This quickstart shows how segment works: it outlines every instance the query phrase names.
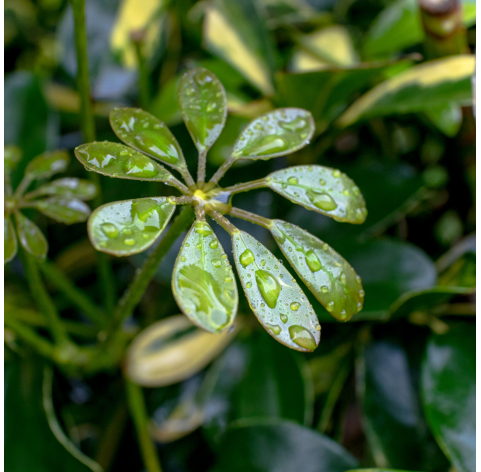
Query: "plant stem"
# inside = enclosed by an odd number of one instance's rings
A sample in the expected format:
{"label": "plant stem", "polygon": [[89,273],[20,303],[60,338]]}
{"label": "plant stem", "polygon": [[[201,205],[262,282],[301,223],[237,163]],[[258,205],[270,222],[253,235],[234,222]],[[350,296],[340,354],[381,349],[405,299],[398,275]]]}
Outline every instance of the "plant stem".
{"label": "plant stem", "polygon": [[[77,61],[77,75],[78,87],[81,100],[81,126],[85,142],[92,142],[96,139],[95,124],[91,100],[89,79],[88,62],[87,39],[85,23],[85,0],[71,0],[74,18],[74,24],[75,42]],[[105,306],[108,313],[112,313],[115,303],[115,290],[113,274],[109,260],[105,254],[98,252],[97,257],[102,294],[105,301]],[[102,203],[101,188],[99,175],[94,172],[89,172],[89,179],[96,185],[99,190],[98,194],[93,201],[94,206],[99,207]]]}
{"label": "plant stem", "polygon": [[269,230],[272,225],[272,220],[266,218],[256,214],[234,207],[232,207],[229,213],[229,215],[242,219],[261,226]]}
{"label": "plant stem", "polygon": [[129,406],[136,430],[143,460],[147,472],[162,472],[155,446],[151,438],[148,430],[149,422],[142,390],[139,386],[125,379],[127,396]]}
{"label": "plant stem", "polygon": [[49,326],[52,336],[57,344],[61,344],[70,343],[66,330],[48,293],[46,290],[39,273],[37,262],[36,258],[28,253],[19,244],[19,254],[21,258],[26,277],[30,288],[31,293],[39,309],[44,315]]}
{"label": "plant stem", "polygon": [[222,178],[225,173],[238,158],[237,156],[231,155],[221,166],[216,172],[210,180],[209,182],[216,184]]}
{"label": "plant stem", "polygon": [[76,287],[65,274],[60,271],[54,264],[44,261],[38,264],[43,273],[57,289],[63,292],[66,297],[71,301],[87,316],[96,324],[102,326],[105,322],[105,314],[94,304],[92,300]]}
{"label": "plant stem", "polygon": [[264,188],[268,186],[267,182],[265,178],[261,179],[260,179],[248,182],[242,183],[237,184],[233,186],[225,188],[224,190],[231,193],[232,194],[234,194],[251,190],[260,188]]}
{"label": "plant stem", "polygon": [[183,167],[185,168],[180,168],[178,169],[185,181],[188,187],[194,186],[195,184],[195,182],[187,167]]}
{"label": "plant stem", "polygon": [[108,333],[115,331],[132,312],[135,307],[140,301],[143,295],[155,273],[159,264],[172,245],[182,232],[185,231],[193,219],[192,211],[190,207],[184,207],[181,212],[174,221],[159,244],[146,259],[142,268],[138,271],[118,304],[114,313],[113,321],[109,327]]}
{"label": "plant stem", "polygon": [[131,35],[132,42],[135,50],[137,61],[139,77],[140,104],[143,109],[147,109],[150,102],[150,97],[151,95],[150,90],[149,73],[146,60],[143,51],[144,43],[144,39],[145,33],[142,31],[138,31],[136,32],[132,32]]}
{"label": "plant stem", "polygon": [[230,221],[218,212],[216,211],[210,211],[208,214],[226,231],[232,236],[235,233],[239,231],[239,229],[234,226]]}
{"label": "plant stem", "polygon": [[206,151],[201,151],[203,152],[199,152],[198,163],[197,179],[197,183],[203,183],[205,182],[206,170]]}

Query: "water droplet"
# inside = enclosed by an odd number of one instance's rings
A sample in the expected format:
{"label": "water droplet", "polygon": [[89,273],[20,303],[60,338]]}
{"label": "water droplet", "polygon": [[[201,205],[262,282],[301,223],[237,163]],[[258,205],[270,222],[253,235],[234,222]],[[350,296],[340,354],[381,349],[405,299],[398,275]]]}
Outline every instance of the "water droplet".
{"label": "water droplet", "polygon": [[132,234],[132,230],[131,229],[126,227],[127,228],[123,228],[122,231],[124,234],[128,235]]}
{"label": "water droplet", "polygon": [[268,272],[264,270],[258,270],[255,272],[256,282],[262,297],[270,308],[275,308],[278,299],[281,291],[281,285],[273,275]]}
{"label": "water droplet", "polygon": [[321,331],[321,328],[320,324],[317,324],[316,323],[315,328],[317,331]]}
{"label": "water droplet", "polygon": [[328,244],[326,243],[324,243],[323,246],[323,250],[327,251],[329,248]]}
{"label": "water droplet", "polygon": [[300,308],[301,304],[298,302],[292,302],[290,305],[290,307],[292,311],[296,311]]}
{"label": "water droplet", "polygon": [[224,253],[221,257],[223,258],[221,259],[226,259],[229,257],[225,254]]}
{"label": "water droplet", "polygon": [[265,260],[261,260],[261,266],[265,266],[266,265],[266,261]]}
{"label": "water droplet", "polygon": [[181,256],[180,260],[183,262],[187,261],[186,260],[186,256]]}
{"label": "water droplet", "polygon": [[209,244],[209,245],[212,249],[216,249],[218,246],[218,241],[216,240],[212,240]]}
{"label": "water droplet", "polygon": [[349,197],[350,193],[348,189],[344,189],[346,190],[343,190],[343,195],[347,197],[348,195]]}
{"label": "water droplet", "polygon": [[212,262],[212,265],[216,268],[220,268],[222,265],[222,263],[220,259],[214,259],[210,262]]}
{"label": "water droplet", "polygon": [[320,270],[322,267],[321,263],[318,257],[312,249],[305,254],[306,262],[312,272],[316,272]]}
{"label": "water droplet", "polygon": [[362,298],[366,295],[365,294],[364,290],[360,289],[358,293],[361,298]]}
{"label": "water droplet", "polygon": [[332,312],[334,310],[335,306],[334,301],[332,301],[327,304],[326,309],[330,312]]}
{"label": "water droplet", "polygon": [[293,176],[287,179],[287,182],[291,184],[298,184],[298,178]]}
{"label": "water droplet", "polygon": [[327,182],[323,179],[320,179],[319,182],[321,186],[324,186],[326,183]]}
{"label": "water droplet", "polygon": [[280,317],[281,320],[284,324],[287,323],[288,319],[288,316],[286,314],[282,314],[281,312]]}
{"label": "water droplet", "polygon": [[202,245],[200,242],[196,244],[196,248],[199,249],[203,248],[202,247]]}
{"label": "water droplet", "polygon": [[251,250],[247,249],[241,254],[240,259],[240,261],[243,266],[246,267],[251,264],[255,260],[254,255]]}
{"label": "water droplet", "polygon": [[324,293],[328,293],[329,291],[329,287],[325,285],[321,286],[321,291]]}
{"label": "water droplet", "polygon": [[339,178],[341,176],[341,172],[338,170],[334,170],[332,174],[334,176],[332,177]]}
{"label": "water droplet", "polygon": [[102,231],[108,238],[112,239],[116,238],[119,232],[117,228],[113,223],[109,223],[107,222],[100,225]]}
{"label": "water droplet", "polygon": [[289,334],[291,339],[294,343],[307,350],[311,351],[316,348],[316,343],[313,336],[308,330],[301,326],[297,325],[293,325],[289,327]]}
{"label": "water droplet", "polygon": [[357,311],[359,312],[362,308],[362,304],[363,303],[359,302],[357,304]]}
{"label": "water droplet", "polygon": [[275,335],[279,335],[282,329],[281,328],[279,325],[274,325],[267,323],[265,323],[265,326]]}
{"label": "water droplet", "polygon": [[315,191],[311,191],[307,193],[307,195],[312,204],[320,209],[326,211],[331,211],[337,208],[337,204],[334,200],[329,194],[322,192]]}
{"label": "water droplet", "polygon": [[246,285],[247,288],[251,288],[252,287],[252,283],[251,282],[247,282]]}
{"label": "water droplet", "polygon": [[231,277],[227,276],[226,278],[225,276],[225,282],[229,283],[232,282],[233,279]]}
{"label": "water droplet", "polygon": [[287,145],[283,139],[277,136],[273,135],[268,135],[257,141],[252,145],[247,147],[242,150],[242,154],[246,156],[259,156],[272,154],[276,153],[281,152],[287,149]]}
{"label": "water droplet", "polygon": [[341,273],[340,275],[340,279],[343,284],[346,285],[347,283],[347,278],[345,274],[346,273]]}
{"label": "water droplet", "polygon": [[129,245],[127,246],[131,246],[135,244],[135,240],[131,238],[124,240],[124,244]]}
{"label": "water droplet", "polygon": [[358,282],[360,285],[361,281],[361,278],[358,274],[356,277],[357,284]]}
{"label": "water droplet", "polygon": [[207,105],[206,110],[207,112],[211,112],[215,110],[217,106],[218,105],[214,102],[211,102]]}
{"label": "water droplet", "polygon": [[125,170],[126,174],[131,176],[143,178],[150,178],[155,177],[158,173],[153,162],[149,158],[139,155],[137,155],[130,158],[125,164]]}

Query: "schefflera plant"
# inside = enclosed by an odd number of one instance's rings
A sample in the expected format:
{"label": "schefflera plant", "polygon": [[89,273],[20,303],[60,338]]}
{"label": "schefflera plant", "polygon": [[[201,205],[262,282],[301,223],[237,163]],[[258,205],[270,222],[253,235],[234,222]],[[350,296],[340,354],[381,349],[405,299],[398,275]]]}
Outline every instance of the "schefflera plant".
{"label": "schefflera plant", "polygon": [[62,178],[44,183],[28,193],[25,193],[34,181],[42,181],[49,178],[58,173],[65,171],[70,160],[68,153],[62,150],[46,152],[34,158],[28,163],[22,180],[16,189],[12,188],[10,177],[11,172],[15,169],[21,158],[21,153],[18,147],[9,145],[4,147],[4,194],[5,198],[4,209],[4,264],[13,259],[17,252],[18,247],[17,238],[26,252],[39,259],[45,259],[48,249],[48,244],[44,235],[37,225],[24,215],[20,210],[29,208],[38,210],[45,215],[58,222],[66,224],[72,224],[86,221],[90,214],[90,208],[83,201],[92,199],[97,193],[97,187],[92,183],[86,180],[75,178]]}
{"label": "schefflera plant", "polygon": [[[97,250],[119,256],[128,256],[143,251],[153,244],[166,226],[177,205],[190,205],[195,208],[196,219],[184,240],[173,270],[172,282],[173,292],[180,309],[195,325],[210,332],[228,330],[234,322],[238,305],[238,294],[234,273],[227,256],[206,218],[211,217],[231,235],[235,263],[243,289],[253,312],[270,335],[290,348],[305,352],[314,350],[319,342],[321,328],[314,310],[299,285],[282,263],[265,247],[249,234],[236,228],[224,215],[241,218],[269,229],[283,253],[299,276],[324,307],[337,319],[347,321],[362,308],[364,294],[360,279],[349,264],[327,244],[300,228],[281,220],[270,220],[232,206],[232,197],[237,193],[266,186],[295,203],[342,222],[362,223],[366,216],[365,202],[358,188],[351,179],[337,170],[320,166],[297,166],[273,173],[262,179],[225,188],[219,186],[217,182],[237,159],[268,159],[293,153],[307,145],[314,132],[314,120],[308,111],[296,108],[275,109],[253,120],[243,131],[234,144],[231,155],[209,181],[205,183],[205,165],[207,152],[219,136],[225,123],[227,108],[225,90],[214,74],[202,67],[186,72],[179,84],[178,101],[186,126],[199,152],[197,183],[188,171],[179,143],[163,123],[143,110],[131,108],[115,108],[110,115],[111,128],[126,145],[107,142],[86,143],[75,150],[76,156],[87,169],[112,177],[161,182],[177,188],[183,195],[179,197],[150,197],[106,204],[95,210],[88,222],[89,237]],[[178,180],[157,161],[164,163],[180,173],[186,184]]]}

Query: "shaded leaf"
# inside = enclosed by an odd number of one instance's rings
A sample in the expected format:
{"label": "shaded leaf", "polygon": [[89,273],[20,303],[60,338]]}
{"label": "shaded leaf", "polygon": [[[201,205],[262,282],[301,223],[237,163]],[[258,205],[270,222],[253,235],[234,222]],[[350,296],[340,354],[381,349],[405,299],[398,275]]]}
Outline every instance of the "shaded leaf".
{"label": "shaded leaf", "polygon": [[35,207],[47,216],[59,222],[66,224],[70,224],[82,222],[87,220],[91,212],[89,206],[82,201],[77,199],[70,199],[59,197],[52,197],[47,199],[35,201]]}
{"label": "shaded leaf", "polygon": [[340,445],[330,438],[307,428],[288,421],[254,419],[238,421],[229,428],[222,440],[219,447],[220,453],[213,472],[229,470],[229,472],[243,472],[247,471],[258,472],[291,472],[296,469],[305,472],[343,472],[358,466],[358,461]]}
{"label": "shaded leaf", "polygon": [[51,152],[46,152],[36,157],[30,161],[26,168],[25,173],[26,177],[32,180],[35,179],[41,179],[48,178],[57,173],[65,171],[69,163],[70,159],[68,153],[65,151],[53,151]]}
{"label": "shaded leaf", "polygon": [[154,197],[129,200],[105,204],[94,211],[88,221],[88,229],[89,237],[95,249],[118,256],[127,256],[143,251],[152,245],[162,232],[170,219],[175,209],[175,204],[170,203],[166,197]]}
{"label": "shaded leaf", "polygon": [[132,108],[114,108],[110,114],[110,123],[115,133],[124,143],[133,147],[139,151],[170,165],[177,169],[186,167],[182,151],[177,141],[168,128],[159,120],[152,115],[140,109]]}
{"label": "shaded leaf", "polygon": [[234,258],[243,288],[252,310],[262,325],[276,340],[289,347],[304,352],[313,351],[319,343],[321,328],[312,307],[295,280],[283,265],[259,242],[248,234],[239,230],[232,235]]}
{"label": "shaded leaf", "polygon": [[474,56],[468,55],[460,55],[427,62],[411,68],[376,86],[352,104],[339,119],[337,124],[342,127],[348,126],[362,119],[399,113],[418,112],[434,106],[441,106],[453,102],[466,101],[471,99],[471,79],[474,69]]}
{"label": "shaded leaf", "polygon": [[462,123],[462,111],[460,106],[453,103],[448,103],[448,104],[436,107],[428,108],[425,112],[431,122],[442,132],[449,137],[454,137],[458,132]]}
{"label": "shaded leaf", "polygon": [[136,180],[159,181],[167,183],[175,179],[173,175],[157,162],[132,148],[121,144],[108,142],[94,142],[96,143],[83,144],[75,149],[75,154],[78,160],[88,169],[103,175],[119,178]]}
{"label": "shaded leaf", "polygon": [[422,366],[421,383],[421,389],[424,409],[428,422],[435,437],[441,447],[451,461],[458,472],[474,472],[476,468],[476,417],[474,413],[476,409],[476,372],[475,357],[476,345],[474,324],[465,323],[452,326],[446,335],[432,335],[427,345],[425,359]]}
{"label": "shaded leaf", "polygon": [[182,78],[179,85],[178,94],[179,105],[187,128],[196,146],[200,153],[205,153],[212,146],[219,136],[224,126],[227,114],[227,102],[224,87],[214,74],[203,68],[197,68],[187,72]]}
{"label": "shaded leaf", "polygon": [[197,328],[186,318],[182,315],[167,318],[151,325],[136,336],[127,351],[126,372],[131,380],[140,385],[150,387],[157,387],[174,384],[190,377],[202,369],[218,355],[234,337],[235,333],[227,331],[217,334],[211,334]]}
{"label": "shaded leaf", "polygon": [[19,236],[20,243],[27,252],[39,258],[45,258],[48,250],[48,243],[40,229],[30,220],[18,211],[15,216],[18,238]]}
{"label": "shaded leaf", "polygon": [[5,172],[11,172],[16,168],[22,157],[22,153],[20,149],[14,145],[8,145],[4,147],[4,164]]}
{"label": "shaded leaf", "polygon": [[82,200],[89,200],[95,197],[98,190],[95,184],[87,180],[75,178],[62,178],[49,182],[39,187],[34,191],[24,196],[26,199],[49,195],[62,197],[75,198]]}
{"label": "shaded leaf", "polygon": [[354,182],[345,174],[336,169],[320,166],[298,166],[285,169],[270,174],[265,180],[270,188],[295,203],[330,217],[338,221],[360,224],[365,221],[367,212],[363,196]]}
{"label": "shaded leaf", "polygon": [[196,325],[210,332],[220,332],[230,327],[233,323],[237,312],[238,300],[237,288],[234,275],[227,256],[224,251],[211,227],[204,221],[196,221],[187,235],[178,254],[172,277],[172,287],[174,296],[183,313]]}
{"label": "shaded leaf", "polygon": [[412,472],[410,471],[404,471],[397,469],[376,468],[367,468],[365,469],[354,469],[347,471],[350,472]]}
{"label": "shaded leaf", "polygon": [[253,120],[244,130],[235,142],[233,150],[233,155],[239,159],[267,159],[292,153],[306,146],[309,142],[313,135],[315,128],[314,122],[311,114],[305,110],[294,108],[283,108],[271,111]]}
{"label": "shaded leaf", "polygon": [[361,280],[345,259],[325,243],[297,226],[278,220],[274,220],[270,230],[283,253],[297,273],[317,299],[333,316],[341,321],[347,321],[362,309],[364,294],[362,287]]}
{"label": "shaded leaf", "polygon": [[12,222],[10,216],[4,214],[4,263],[7,263],[15,257],[17,250],[17,239],[15,233],[14,227]]}

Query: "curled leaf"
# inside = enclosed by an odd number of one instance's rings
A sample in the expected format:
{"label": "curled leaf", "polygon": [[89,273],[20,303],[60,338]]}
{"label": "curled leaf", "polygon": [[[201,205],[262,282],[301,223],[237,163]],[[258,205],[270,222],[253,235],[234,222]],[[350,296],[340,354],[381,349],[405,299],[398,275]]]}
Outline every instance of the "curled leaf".
{"label": "curled leaf", "polygon": [[244,130],[238,138],[234,145],[233,155],[239,159],[267,159],[292,153],[302,148],[308,144],[315,130],[315,125],[311,113],[305,110],[298,108],[280,108],[269,112],[253,120]]}
{"label": "curled leaf", "polygon": [[22,152],[17,146],[13,145],[4,146],[4,167],[6,172],[10,172],[14,170],[17,166],[20,161],[22,156]]}
{"label": "curled leaf", "polygon": [[336,318],[342,321],[347,321],[356,313],[362,309],[364,297],[360,278],[345,259],[325,243],[299,227],[280,220],[274,220],[270,229],[276,241],[283,253],[300,277],[323,306]]}
{"label": "curled leaf", "polygon": [[23,248],[29,253],[39,258],[45,258],[48,250],[48,244],[45,237],[39,228],[34,223],[18,211],[15,215],[18,237]]}
{"label": "curled leaf", "polygon": [[231,331],[215,334],[208,333],[193,326],[189,320],[183,315],[176,315],[155,323],[137,335],[127,351],[126,372],[129,378],[137,384],[149,387],[158,387],[177,383],[193,375],[202,369],[217,356],[233,338],[235,333]]}
{"label": "curled leaf", "polygon": [[118,143],[104,142],[95,142],[82,145],[75,149],[75,154],[78,160],[89,170],[112,177],[126,179],[168,182],[174,179],[173,175],[157,162],[132,148]]}
{"label": "curled leaf", "polygon": [[70,199],[59,197],[53,197],[43,200],[35,201],[35,207],[48,217],[65,224],[72,224],[86,221],[90,214],[90,208],[83,201],[76,199]]}
{"label": "curled leaf", "polygon": [[204,221],[196,221],[187,235],[177,258],[172,279],[173,292],[176,300],[183,313],[196,325],[210,332],[218,332],[230,327],[234,321],[237,310],[238,296],[235,278],[227,256],[211,227]]}
{"label": "curled leaf", "polygon": [[132,108],[114,108],[110,114],[110,121],[112,128],[117,136],[126,144],[150,156],[168,164],[177,169],[186,167],[182,151],[177,141],[165,124],[150,114],[140,109]]}
{"label": "curled leaf", "polygon": [[13,224],[10,217],[4,215],[4,263],[6,263],[13,259],[16,254],[17,250],[17,239],[15,233]]}
{"label": "curled leaf", "polygon": [[118,256],[126,256],[142,252],[152,245],[162,232],[170,219],[175,209],[175,204],[170,203],[166,197],[153,197],[122,201],[102,205],[93,212],[88,222],[88,229],[89,237],[95,249]]}
{"label": "curled leaf", "polygon": [[50,152],[46,152],[36,157],[30,161],[26,168],[25,175],[29,180],[48,178],[57,173],[65,171],[69,163],[70,159],[68,153],[65,151],[54,151]]}
{"label": "curled leaf", "polygon": [[244,291],[249,301],[250,306],[257,318],[270,335],[283,344],[293,349],[305,352],[313,351],[319,343],[321,328],[312,307],[301,289],[295,280],[279,260],[254,238],[245,232],[239,231],[233,234],[232,239],[234,251],[234,258]]}
{"label": "curled leaf", "polygon": [[227,114],[227,101],[224,88],[215,75],[206,69],[202,68],[196,68],[186,73],[182,78],[179,85],[178,94],[178,102],[187,128],[199,152],[205,152],[212,146],[219,136],[224,126]]}
{"label": "curled leaf", "polygon": [[367,214],[364,198],[359,189],[349,177],[338,170],[322,166],[298,166],[285,169],[272,173],[267,177],[266,182],[271,189],[295,203],[303,206],[308,209],[321,213],[338,221],[359,224],[364,222]]}
{"label": "curled leaf", "polygon": [[61,178],[40,186],[39,188],[25,196],[26,199],[47,195],[71,198],[76,198],[82,200],[88,200],[94,198],[98,191],[96,185],[89,181],[84,179],[72,178]]}

